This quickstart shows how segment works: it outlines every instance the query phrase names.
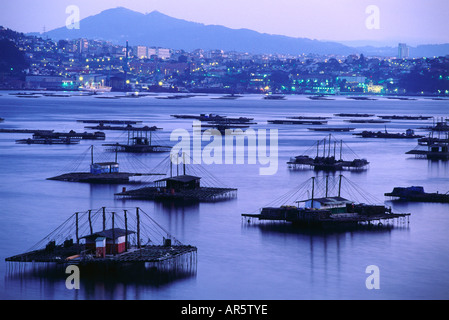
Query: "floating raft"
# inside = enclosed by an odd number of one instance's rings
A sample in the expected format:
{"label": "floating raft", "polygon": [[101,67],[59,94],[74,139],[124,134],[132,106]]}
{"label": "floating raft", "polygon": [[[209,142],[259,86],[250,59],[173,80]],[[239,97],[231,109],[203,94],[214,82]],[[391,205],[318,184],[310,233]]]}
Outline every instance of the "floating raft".
{"label": "floating raft", "polygon": [[347,132],[355,130],[355,128],[347,127],[325,127],[321,128],[321,127],[319,128],[309,128],[307,129],[312,131],[337,132]]}
{"label": "floating raft", "polygon": [[449,137],[447,138],[440,138],[434,137],[428,136],[430,137],[426,137],[420,138],[418,140],[418,144],[421,145],[429,145],[441,143],[449,143]]}
{"label": "floating raft", "polygon": [[[293,206],[276,208],[266,207],[261,210],[260,214],[242,214],[242,217],[253,218],[261,220],[282,221],[312,227],[330,227],[353,226],[363,223],[372,223],[376,221],[380,223],[383,221],[407,217],[410,213],[402,213],[400,214],[392,213],[384,206],[377,206],[351,203],[349,206],[343,206],[338,208],[343,211],[340,213],[335,213],[334,210],[319,210],[315,209],[299,208]],[[319,199],[319,201],[347,201],[343,198],[339,199],[329,197],[324,199]]]}
{"label": "floating raft", "polygon": [[416,158],[423,158],[431,160],[449,160],[449,144],[447,143],[436,143],[428,145],[426,149],[420,149],[421,146],[419,145],[414,149],[407,152],[405,153],[415,155]]}
{"label": "floating raft", "polygon": [[47,130],[29,129],[0,129],[0,133],[21,133],[36,134],[34,133],[43,134],[49,134],[54,132],[54,130]]}
{"label": "floating raft", "polygon": [[343,160],[343,141],[332,140],[332,135],[329,133],[329,139],[325,138],[316,142],[316,156],[312,157],[306,154],[293,157],[287,162],[289,168],[294,169],[312,168],[316,170],[332,171],[351,170],[363,170],[369,165],[368,161],[359,157],[353,152],[352,152],[357,158],[350,160]]}
{"label": "floating raft", "polygon": [[419,135],[415,135],[413,130],[409,129],[404,133],[391,133],[379,131],[378,132],[368,131],[363,131],[360,133],[354,133],[353,135],[359,136],[363,138],[374,138],[395,139],[411,139],[422,138],[425,136]]}
{"label": "floating raft", "polygon": [[373,101],[378,99],[367,97],[347,97],[347,99],[359,100],[366,101],[364,100],[369,100]]}
{"label": "floating raft", "polygon": [[449,132],[449,123],[448,125],[446,121],[440,121],[442,122],[438,122],[433,126],[423,127],[419,129],[424,129],[439,132]]}
{"label": "floating raft", "polygon": [[287,119],[307,120],[325,120],[330,119],[330,117],[312,116],[289,116],[291,117],[287,117]]}
{"label": "floating raft", "polygon": [[284,100],[287,98],[283,95],[274,95],[271,94],[264,96],[263,99],[270,100]]}
{"label": "floating raft", "polygon": [[72,130],[71,131],[67,133],[59,132],[49,132],[39,131],[34,133],[33,135],[33,139],[51,138],[56,139],[72,138],[76,139],[85,140],[105,140],[106,136],[105,133],[99,131],[92,133],[85,132],[81,133],[78,133]]}
{"label": "floating raft", "polygon": [[[384,221],[407,217],[411,214],[407,213],[392,213],[391,209],[379,204],[367,204],[347,199],[341,196],[341,184],[342,176],[340,175],[338,191],[338,196],[328,196],[328,190],[331,189],[328,185],[328,177],[326,177],[326,188],[325,195],[321,197],[315,197],[318,192],[315,188],[317,176],[308,180],[296,190],[294,190],[293,196],[297,196],[308,184],[312,183],[311,192],[312,197],[305,200],[297,200],[290,204],[285,203],[280,206],[271,206],[263,207],[258,214],[242,214],[242,217],[248,218],[248,223],[252,219],[287,222],[311,228],[316,227],[342,227],[357,226],[360,224],[371,224],[376,221],[380,224]],[[288,194],[281,197],[281,199],[285,199]],[[366,199],[366,193],[362,196]],[[305,204],[301,208],[300,204]]]}
{"label": "floating raft", "polygon": [[233,94],[228,94],[230,95],[226,95],[219,97],[213,97],[210,99],[218,99],[231,100],[235,100],[244,96]]}
{"label": "floating raft", "polygon": [[370,119],[350,119],[348,120],[344,120],[345,122],[356,123],[387,123],[392,122],[388,120]]}
{"label": "floating raft", "polygon": [[134,153],[156,153],[169,152],[172,148],[169,146],[154,143],[153,132],[156,130],[151,128],[148,130],[139,130],[143,128],[135,128],[128,131],[127,143],[103,144],[103,146],[110,147],[111,150],[123,152]]}
{"label": "floating raft", "polygon": [[[195,129],[201,129],[202,132],[209,130],[214,129],[218,131],[222,134],[226,134],[227,130],[232,130],[241,129],[239,130],[245,129],[250,127],[249,125],[237,124],[221,124],[219,123],[215,124],[210,123],[206,124],[196,125],[195,124],[191,126]],[[212,135],[215,132],[211,131]]]}
{"label": "floating raft", "polygon": [[326,96],[319,95],[317,96],[309,96],[306,98],[313,100],[335,100],[334,98],[330,98]]}
{"label": "floating raft", "polygon": [[386,193],[385,192],[385,196],[405,201],[420,202],[428,202],[445,203],[449,203],[449,193],[444,194],[438,193],[428,193],[424,192],[424,188],[421,186],[413,186],[411,187],[395,187],[392,192]]}
{"label": "floating raft", "polygon": [[172,268],[172,272],[191,270],[196,267],[196,257],[197,247],[183,244],[162,227],[140,208],[111,210],[104,207],[97,209],[77,212],[70,217],[60,226],[26,252],[6,258],[5,261],[10,262],[30,263],[34,265],[39,263],[61,265],[79,265],[82,275],[95,270],[103,274],[121,267],[146,266],[163,270]]}
{"label": "floating raft", "polygon": [[377,116],[382,119],[395,120],[427,120],[433,118],[432,116],[402,116],[395,115],[391,116]]}
{"label": "floating raft", "polygon": [[[103,162],[94,162],[94,146],[89,147],[91,154],[90,172],[74,172],[66,173],[46,179],[51,180],[73,182],[96,183],[112,184],[129,183],[131,177],[135,177],[160,175],[156,173],[141,173],[119,172],[119,163],[117,162],[118,156],[117,151],[115,155],[115,161]],[[137,183],[135,180],[133,183]]]}
{"label": "floating raft", "polygon": [[106,135],[102,132],[87,133],[89,132],[78,133],[72,130],[69,132],[54,132],[54,130],[25,129],[0,129],[0,133],[26,133],[33,134],[33,139],[42,139],[46,138],[55,139],[74,138],[74,139],[104,140]]}
{"label": "floating raft", "polygon": [[231,199],[237,197],[237,189],[233,188],[224,188],[200,187],[195,189],[177,190],[167,189],[155,187],[146,187],[137,190],[133,190],[116,193],[115,196],[120,199],[152,200],[164,201],[165,200],[176,200],[202,202],[214,202]]}
{"label": "floating raft", "polygon": [[54,144],[62,144],[69,145],[78,144],[80,143],[80,139],[68,137],[62,138],[53,138],[49,137],[47,138],[32,138],[16,140],[17,145],[18,144],[43,144],[47,145]]}
{"label": "floating raft", "polygon": [[74,182],[97,183],[114,184],[129,183],[131,177],[144,176],[149,174],[120,172],[112,173],[105,173],[95,174],[87,172],[75,172],[71,173],[68,173],[49,178],[47,180]]}
{"label": "floating raft", "polygon": [[[126,120],[77,120],[77,122],[86,123],[95,123],[102,124],[100,123],[107,124],[127,124],[125,125],[132,124],[137,124],[142,123],[142,121]],[[99,96],[98,98],[100,98]],[[104,98],[103,96],[102,98]]]}
{"label": "floating raft", "polygon": [[404,100],[418,100],[414,98],[403,97],[385,97],[388,99]]}
{"label": "floating raft", "polygon": [[275,124],[294,125],[322,125],[327,123],[327,121],[323,121],[305,120],[268,120],[267,122],[270,124]]}
{"label": "floating raft", "polygon": [[375,115],[373,114],[369,114],[353,113],[337,113],[339,114],[334,114],[334,116],[343,117],[371,117]]}
{"label": "floating raft", "polygon": [[115,126],[105,125],[102,123],[98,124],[100,125],[94,126],[86,126],[85,128],[89,129],[100,130],[107,130],[128,131],[154,131],[163,129],[155,126],[150,127],[146,126],[142,127],[133,127],[133,126],[129,124],[125,126]]}
{"label": "floating raft", "polygon": [[[224,186],[214,177],[207,172],[199,165],[189,161],[188,169],[190,171],[199,170],[206,178],[202,185],[201,181],[202,177],[197,175],[186,174],[185,154],[181,160],[179,155],[171,155],[158,166],[163,167],[168,167],[165,162],[169,161],[170,173],[164,178],[152,181],[148,186],[136,189],[128,190],[124,190],[120,193],[116,193],[115,196],[120,199],[133,199],[146,200],[167,201],[206,202],[214,202],[228,200],[237,197],[237,189]],[[173,165],[176,165],[176,175],[171,174],[174,170]],[[152,170],[158,172],[158,167]],[[180,162],[182,166],[180,173]]]}
{"label": "floating raft", "polygon": [[230,118],[226,116],[219,115],[213,114],[202,114],[198,115],[171,115],[172,117],[182,119],[193,119],[201,121],[210,122],[214,122],[216,123],[223,122],[235,124],[242,123],[250,123],[250,122],[255,119],[246,117]]}

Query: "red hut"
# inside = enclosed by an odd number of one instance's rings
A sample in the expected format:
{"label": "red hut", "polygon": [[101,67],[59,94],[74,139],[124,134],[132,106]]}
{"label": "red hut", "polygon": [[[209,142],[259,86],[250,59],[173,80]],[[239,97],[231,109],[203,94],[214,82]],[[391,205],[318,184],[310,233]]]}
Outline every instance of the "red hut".
{"label": "red hut", "polygon": [[136,232],[117,228],[97,232],[83,237],[81,239],[85,238],[86,244],[86,249],[89,249],[95,252],[97,257],[105,257],[106,254],[118,254],[122,253],[126,251],[127,236]]}

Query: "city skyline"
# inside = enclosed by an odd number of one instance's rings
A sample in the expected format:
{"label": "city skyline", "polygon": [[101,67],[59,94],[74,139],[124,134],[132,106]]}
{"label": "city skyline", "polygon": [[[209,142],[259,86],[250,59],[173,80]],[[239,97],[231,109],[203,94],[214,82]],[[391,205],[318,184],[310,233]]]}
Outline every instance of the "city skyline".
{"label": "city skyline", "polygon": [[175,18],[210,25],[220,25],[235,29],[245,28],[263,33],[283,35],[291,37],[315,39],[325,41],[334,41],[352,45],[395,46],[399,41],[411,45],[449,43],[449,37],[444,31],[449,29],[449,21],[445,18],[449,13],[449,3],[443,0],[415,1],[412,5],[404,0],[390,1],[379,0],[374,2],[366,0],[359,1],[351,0],[343,0],[338,3],[328,0],[317,2],[279,0],[274,8],[272,2],[248,0],[238,2],[233,0],[225,2],[200,0],[182,1],[175,0],[146,2],[117,0],[92,2],[83,0],[69,1],[57,1],[47,0],[36,2],[25,0],[6,0],[3,5],[4,9],[0,15],[1,26],[26,33],[49,31],[65,25],[68,15],[65,10],[72,4],[78,7],[81,20],[105,10],[121,6],[131,10],[143,13],[149,13],[155,10]]}

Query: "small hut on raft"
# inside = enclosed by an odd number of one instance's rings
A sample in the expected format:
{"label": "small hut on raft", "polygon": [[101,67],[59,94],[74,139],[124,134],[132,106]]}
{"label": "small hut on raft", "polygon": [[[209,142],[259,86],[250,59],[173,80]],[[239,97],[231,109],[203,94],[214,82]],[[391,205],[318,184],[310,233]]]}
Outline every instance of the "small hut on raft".
{"label": "small hut on raft", "polygon": [[117,198],[124,199],[156,200],[161,201],[176,201],[199,202],[212,202],[228,200],[237,197],[237,189],[228,187],[221,182],[198,164],[191,162],[186,166],[185,156],[181,157],[185,160],[180,162],[180,155],[171,155],[167,158],[152,171],[161,172],[159,167],[163,166],[167,167],[167,160],[169,164],[169,171],[164,178],[151,181],[148,186],[129,190],[123,189],[123,191],[115,194]]}
{"label": "small hut on raft", "polygon": [[196,257],[197,247],[183,244],[160,225],[147,213],[140,208],[109,209],[103,207],[98,209],[74,213],[56,229],[27,251],[4,259],[11,264],[8,269],[13,270],[15,263],[29,263],[33,268],[34,273],[36,269],[43,268],[48,269],[49,265],[63,267],[70,265],[76,265],[82,270],[83,274],[103,274],[110,270],[128,272],[127,267],[144,273],[149,269],[154,276],[154,269],[166,273],[189,275],[195,274],[196,268]]}

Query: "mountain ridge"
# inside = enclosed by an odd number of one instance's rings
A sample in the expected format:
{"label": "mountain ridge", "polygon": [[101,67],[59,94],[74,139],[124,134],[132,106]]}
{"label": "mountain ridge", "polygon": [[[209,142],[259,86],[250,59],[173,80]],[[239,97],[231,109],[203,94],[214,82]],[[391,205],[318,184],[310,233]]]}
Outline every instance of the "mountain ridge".
{"label": "mountain ridge", "polygon": [[[381,48],[370,46],[356,47],[345,45],[335,41],[325,41],[292,37],[274,34],[262,33],[246,28],[234,29],[219,25],[209,25],[171,17],[156,10],[149,13],[141,13],[122,7],[106,9],[98,14],[87,17],[80,21],[80,29],[69,29],[64,26],[39,35],[48,37],[55,40],[66,39],[72,40],[81,38],[105,40],[117,44],[124,44],[127,40],[131,46],[142,45],[153,47],[164,47],[189,51],[197,49],[248,52],[255,54],[290,54],[294,55],[303,54],[334,54],[338,55],[363,54],[394,56],[398,53],[396,48],[386,46]],[[417,45],[418,50],[411,46],[411,56],[428,56],[449,54],[449,44],[442,44],[438,45]]]}

